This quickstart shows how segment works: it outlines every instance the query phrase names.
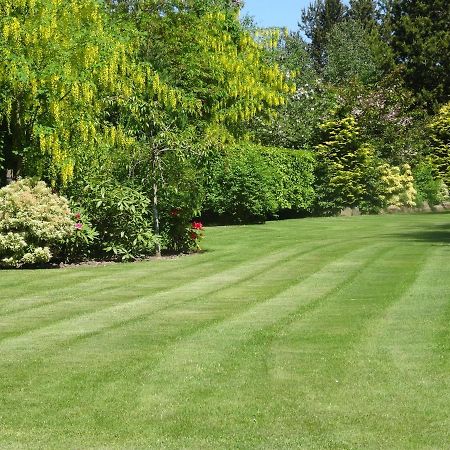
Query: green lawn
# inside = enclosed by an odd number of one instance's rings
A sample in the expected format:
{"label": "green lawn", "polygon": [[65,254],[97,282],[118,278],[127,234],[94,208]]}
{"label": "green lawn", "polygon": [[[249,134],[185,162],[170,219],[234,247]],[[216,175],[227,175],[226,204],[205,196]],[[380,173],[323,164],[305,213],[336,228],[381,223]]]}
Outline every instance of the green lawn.
{"label": "green lawn", "polygon": [[168,260],[55,270],[0,271],[0,448],[93,448],[292,449],[450,449],[450,364],[449,360],[450,286],[450,214],[432,214],[291,220],[254,226],[208,228],[204,253]]}

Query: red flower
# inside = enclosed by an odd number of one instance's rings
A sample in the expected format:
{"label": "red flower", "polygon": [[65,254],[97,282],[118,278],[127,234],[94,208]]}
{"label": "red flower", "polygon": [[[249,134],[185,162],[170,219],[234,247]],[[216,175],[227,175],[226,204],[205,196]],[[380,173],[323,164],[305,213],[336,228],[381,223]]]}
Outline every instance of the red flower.
{"label": "red flower", "polygon": [[77,230],[81,230],[83,228],[83,224],[79,222],[77,223],[74,224],[74,225]]}
{"label": "red flower", "polygon": [[195,222],[195,220],[192,224],[192,228],[196,230],[203,230],[203,224],[200,222]]}
{"label": "red flower", "polygon": [[192,240],[196,240],[197,238],[197,234],[195,232],[191,232],[190,235],[190,236]]}
{"label": "red flower", "polygon": [[75,217],[75,218],[77,221],[81,219],[81,213],[79,212],[77,212],[74,217]]}

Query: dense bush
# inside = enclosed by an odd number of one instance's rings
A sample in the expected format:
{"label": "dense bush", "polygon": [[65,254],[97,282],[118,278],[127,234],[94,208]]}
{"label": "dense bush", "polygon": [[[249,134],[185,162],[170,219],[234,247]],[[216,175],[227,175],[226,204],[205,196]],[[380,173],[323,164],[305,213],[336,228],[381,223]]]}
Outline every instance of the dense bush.
{"label": "dense bush", "polygon": [[209,171],[206,183],[206,209],[216,215],[223,217],[234,223],[251,222],[263,222],[268,214],[276,212],[277,206],[276,197],[273,188],[273,174],[261,153],[257,148],[250,145],[245,145],[238,147],[231,147],[222,152],[218,150],[215,154],[211,152],[208,156],[208,165]]}
{"label": "dense bush", "polygon": [[432,164],[427,161],[423,161],[414,170],[414,183],[417,194],[417,204],[422,206],[425,201],[430,205],[436,205],[446,200],[448,196],[448,189],[441,179],[435,177],[435,171]]}
{"label": "dense bush", "polygon": [[441,108],[435,118],[431,122],[429,126],[430,138],[431,142],[430,149],[430,155],[439,176],[447,186],[450,186],[450,102]]}
{"label": "dense bush", "polygon": [[261,153],[269,167],[273,178],[272,183],[272,191],[275,195],[275,199],[277,204],[277,211],[284,210],[290,210],[294,212],[301,212],[309,210],[313,204],[315,196],[314,187],[314,167],[315,161],[312,153],[306,151],[269,147],[259,147]]}
{"label": "dense bush", "polygon": [[306,152],[275,148],[264,147],[246,142],[228,147],[225,151],[215,150],[207,155],[204,167],[206,199],[205,210],[213,215],[225,218],[232,222],[239,223],[265,221],[268,215],[273,215],[282,210],[290,209],[296,211],[305,210],[309,208],[313,202],[313,172],[314,160],[311,154]]}
{"label": "dense bush", "polygon": [[410,166],[406,164],[402,166],[390,166],[387,164],[383,164],[379,167],[382,175],[381,178],[382,192],[380,196],[384,206],[392,205],[401,207],[402,206],[412,207],[416,206],[417,191],[414,186],[414,178]]}
{"label": "dense bush", "polygon": [[350,116],[340,120],[332,120],[324,122],[321,126],[321,142],[316,148],[317,167],[316,171],[317,187],[317,207],[322,214],[334,214],[347,207],[359,207],[365,212],[375,211],[383,206],[380,198],[381,184],[381,174],[377,166],[374,149],[369,145],[360,143],[359,129],[354,118]]}
{"label": "dense bush", "polygon": [[156,240],[152,232],[152,225],[150,199],[136,188],[118,184],[112,181],[102,181],[104,182],[88,183],[85,187],[80,197],[76,199],[81,205],[87,215],[89,222],[99,235],[93,253],[97,256],[105,256],[117,258],[121,260],[130,260],[152,254],[155,248]]}
{"label": "dense bush", "polygon": [[45,263],[50,261],[52,257],[57,255],[64,242],[75,233],[75,223],[72,219],[68,202],[65,198],[52,193],[44,182],[31,179],[24,179],[12,183],[0,190],[0,266],[13,267],[19,267],[25,264]]}

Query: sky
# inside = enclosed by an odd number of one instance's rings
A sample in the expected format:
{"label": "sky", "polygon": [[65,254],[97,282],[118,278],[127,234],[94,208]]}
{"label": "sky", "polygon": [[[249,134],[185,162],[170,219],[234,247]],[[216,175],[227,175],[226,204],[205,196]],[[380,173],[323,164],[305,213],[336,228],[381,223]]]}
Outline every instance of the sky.
{"label": "sky", "polygon": [[247,14],[254,17],[257,24],[264,27],[272,26],[287,27],[289,30],[294,31],[298,29],[298,25],[302,9],[308,6],[312,0],[245,0],[245,6],[241,12],[241,16]]}

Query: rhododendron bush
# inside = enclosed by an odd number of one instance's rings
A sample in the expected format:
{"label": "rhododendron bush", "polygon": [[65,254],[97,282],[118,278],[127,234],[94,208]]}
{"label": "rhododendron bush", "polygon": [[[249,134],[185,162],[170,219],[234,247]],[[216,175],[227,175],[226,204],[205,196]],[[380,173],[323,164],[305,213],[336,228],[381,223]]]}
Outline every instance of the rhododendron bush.
{"label": "rhododendron bush", "polygon": [[19,267],[25,264],[45,263],[50,261],[57,253],[65,241],[73,235],[75,228],[67,200],[53,193],[44,182],[31,179],[22,179],[0,189],[0,267]]}

